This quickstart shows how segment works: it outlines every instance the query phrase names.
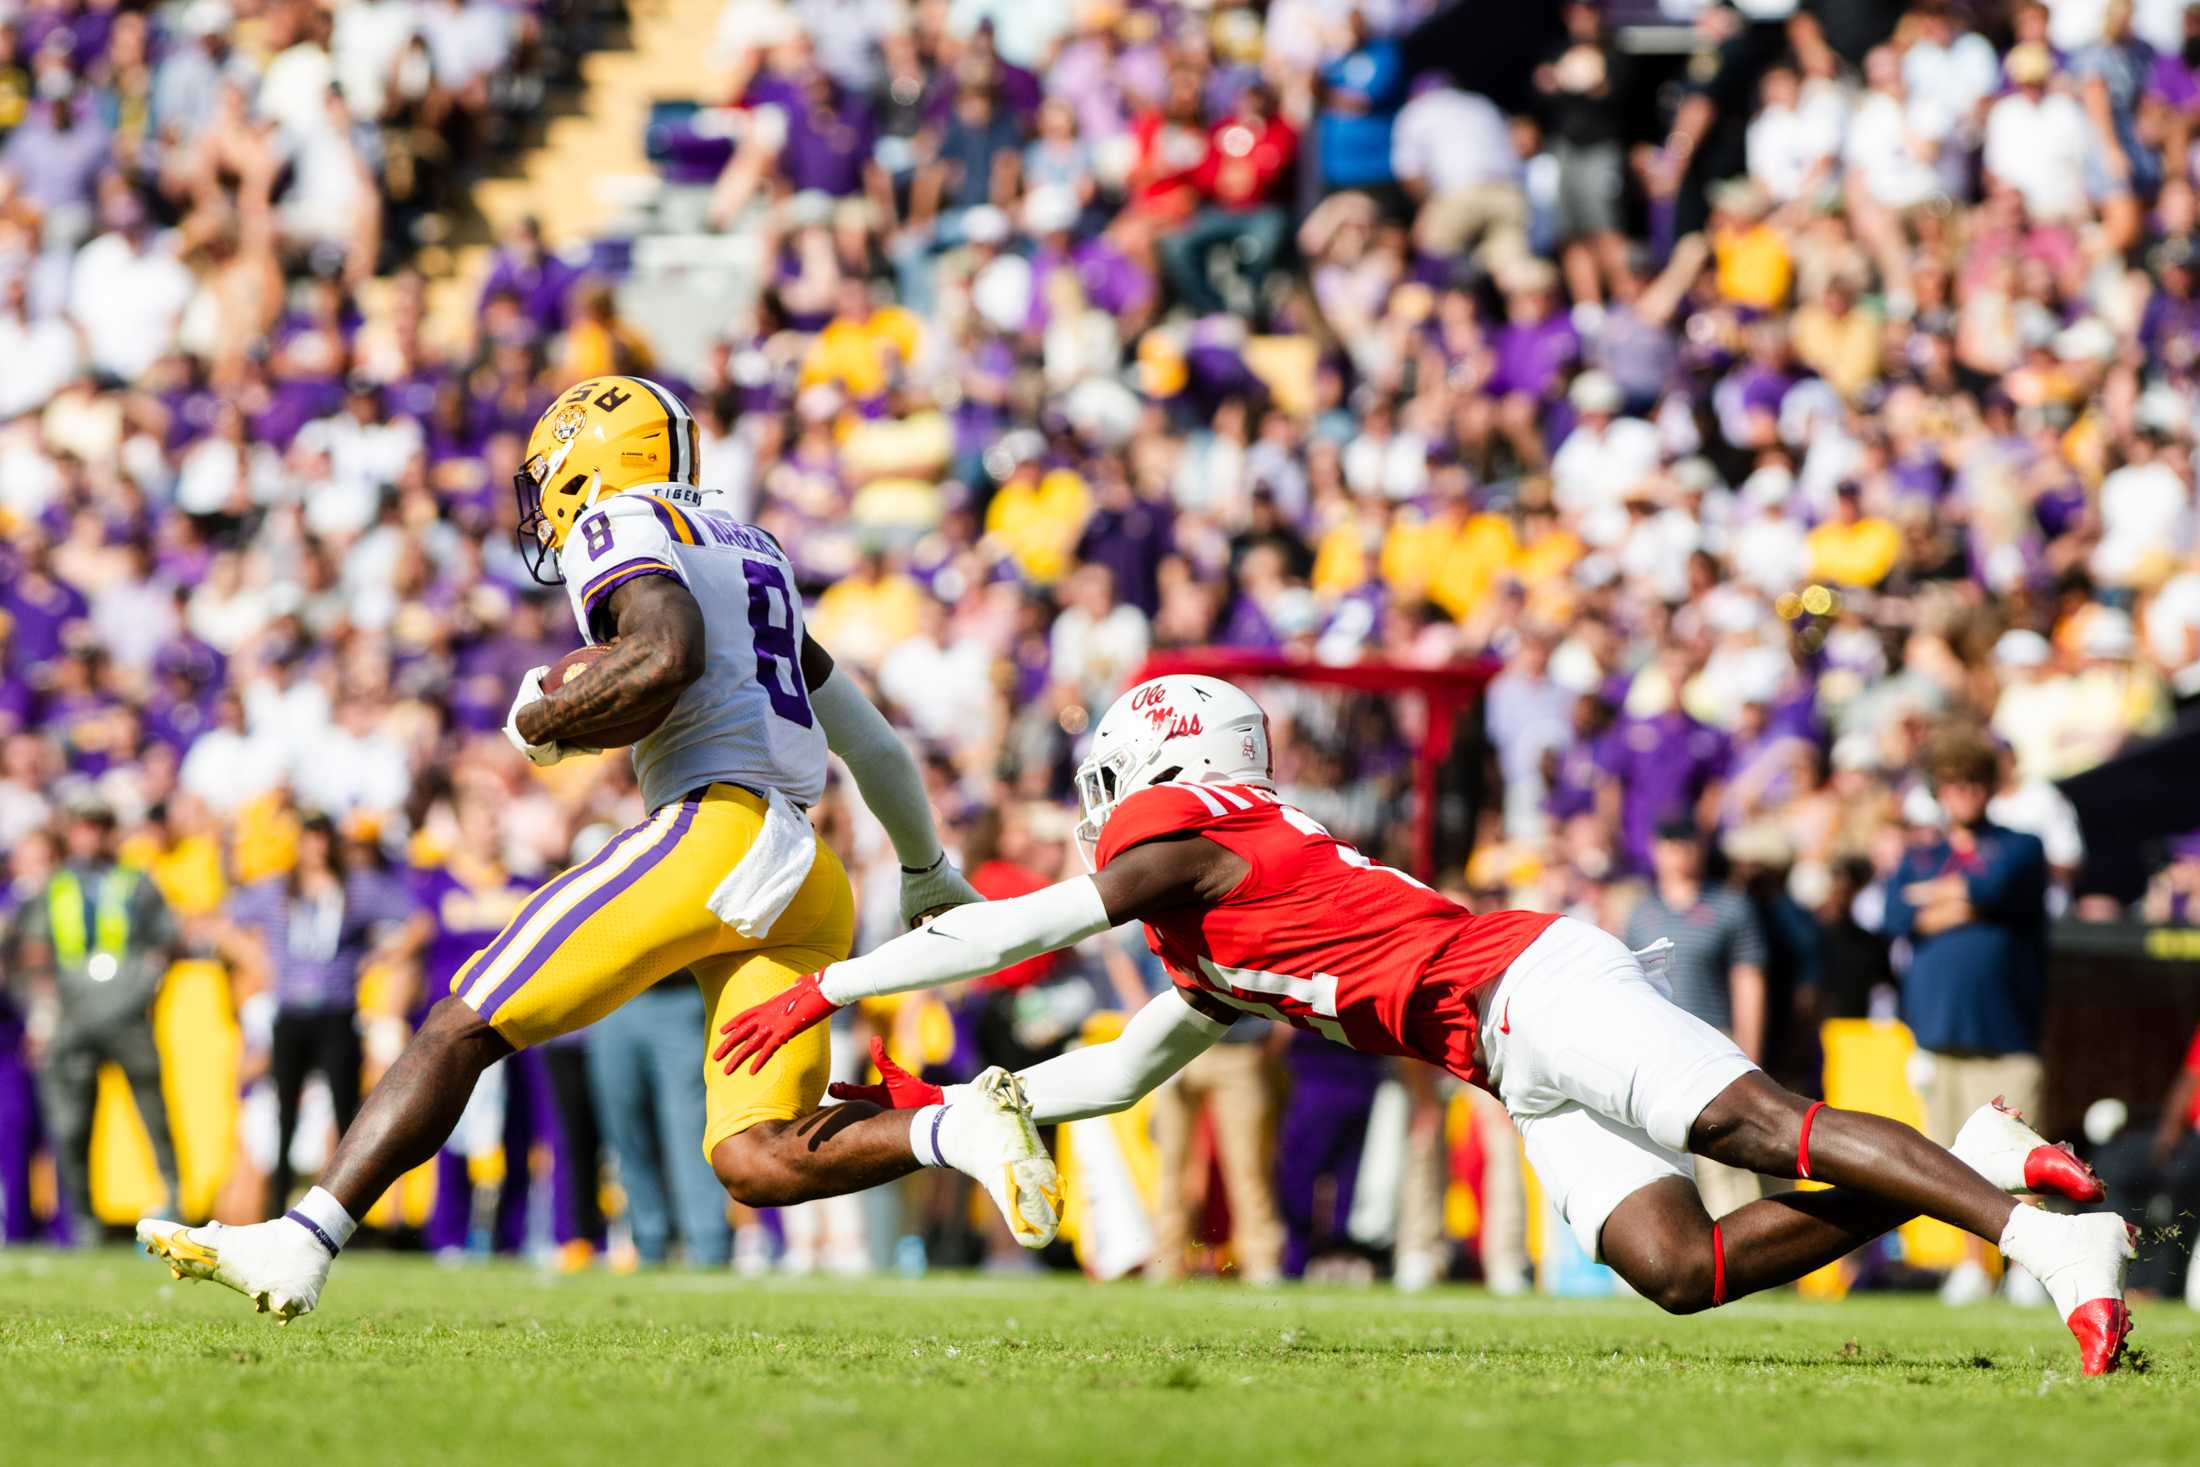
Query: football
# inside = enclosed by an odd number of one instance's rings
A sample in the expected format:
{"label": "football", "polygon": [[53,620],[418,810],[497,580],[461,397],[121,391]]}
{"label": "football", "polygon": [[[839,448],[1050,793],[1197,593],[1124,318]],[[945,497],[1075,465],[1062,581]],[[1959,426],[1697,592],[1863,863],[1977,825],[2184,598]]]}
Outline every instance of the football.
{"label": "football", "polygon": [[[616,641],[607,644],[583,646],[558,659],[544,676],[543,687],[546,693],[553,692],[574,680],[586,676],[593,665],[608,654]],[[605,749],[626,747],[638,742],[654,732],[670,709],[668,705],[655,713],[628,723],[592,732],[583,740]]]}

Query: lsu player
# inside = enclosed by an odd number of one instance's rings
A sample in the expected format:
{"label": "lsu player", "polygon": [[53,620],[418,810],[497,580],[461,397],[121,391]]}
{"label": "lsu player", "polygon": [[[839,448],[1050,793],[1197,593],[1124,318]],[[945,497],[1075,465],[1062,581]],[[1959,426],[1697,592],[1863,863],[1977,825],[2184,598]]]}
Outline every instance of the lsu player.
{"label": "lsu player", "polygon": [[[333,1258],[377,1197],[446,1142],[480,1074],[501,1057],[586,1025],[683,968],[698,975],[713,1025],[851,950],[854,913],[848,878],[802,812],[824,792],[828,748],[844,759],[903,862],[901,908],[908,922],[977,897],[943,853],[913,759],[869,701],[805,632],[791,566],[770,535],[701,506],[697,424],[671,391],[639,377],[600,377],[571,387],[538,420],[518,479],[522,549],[538,581],[565,585],[583,637],[609,650],[582,674],[545,694],[541,667],[523,679],[505,733],[538,766],[594,750],[602,732],[660,719],[632,751],[649,816],[534,892],[499,934],[465,964],[340,1141],[319,1185],[283,1217],[239,1228],[143,1219],[137,1237],[179,1275],[226,1283],[284,1321],[315,1308]],[[978,1078],[969,1101],[927,1118],[914,1136],[909,1113],[849,1105],[821,1113],[829,1050],[821,1030],[754,1072],[735,1076],[706,1063],[706,1153],[731,1197],[754,1206],[781,1205],[869,1187],[926,1165],[956,1165],[983,1183],[1026,1248],[1051,1242],[1059,1219],[1058,1181],[1013,1078],[996,1069]]]}
{"label": "lsu player", "polygon": [[[955,982],[1138,919],[1174,981],[1111,1040],[1039,1063],[1019,1077],[1042,1124],[1124,1109],[1214,1043],[1240,1013],[1266,1015],[1366,1051],[1421,1059],[1495,1092],[1518,1123],[1537,1174],[1583,1247],[1669,1311],[1692,1312],[1798,1278],[1922,1212],[1994,1242],[2044,1284],[2078,1341],[2086,1374],[2115,1369],[2130,1322],[2121,1294],[2132,1243],[2115,1213],[2059,1215],[2011,1199],[2028,1190],[2098,1202],[2101,1185],[2079,1161],[1994,1104],[1971,1116],[1951,1153],[1896,1121],[1812,1103],[1769,1080],[1727,1037],[1679,1008],[1624,944],[1588,923],[1535,912],[1469,913],[1400,872],[1375,864],[1276,795],[1263,710],[1242,689],[1209,677],[1169,676],[1134,686],[1103,716],[1077,780],[1094,874],[1008,900],[963,906],[859,959],[833,964],[727,1024],[716,1055],[731,1068],[759,1062],[846,1002],[923,985]],[[1689,1152],[1761,1173],[1815,1179],[1831,1186],[1761,1199],[1713,1221],[1690,1181]],[[834,1088],[841,1096],[919,1107],[957,1106],[961,1091],[913,1080],[875,1050],[885,1085]]]}

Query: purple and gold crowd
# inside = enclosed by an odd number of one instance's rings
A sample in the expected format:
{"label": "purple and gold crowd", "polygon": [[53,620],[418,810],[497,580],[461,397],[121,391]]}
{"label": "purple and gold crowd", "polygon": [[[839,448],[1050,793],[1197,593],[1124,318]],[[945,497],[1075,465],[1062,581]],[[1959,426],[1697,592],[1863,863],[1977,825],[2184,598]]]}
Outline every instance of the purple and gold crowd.
{"label": "purple and gold crowd", "polygon": [[[739,303],[700,333],[638,239],[548,242],[530,222],[507,231],[459,322],[435,319],[424,274],[468,227],[471,184],[514,160],[587,51],[617,38],[618,6],[574,0],[0,0],[0,832],[19,918],[0,1023],[0,1173],[79,1125],[86,1027],[49,971],[70,941],[89,964],[136,891],[108,893],[101,863],[142,875],[164,900],[133,937],[231,974],[251,1085],[228,1210],[256,1216],[357,1096],[505,898],[640,812],[621,758],[532,772],[497,735],[516,677],[578,640],[517,556],[509,485],[527,427],[566,382],[635,371],[684,391],[702,424],[705,492],[779,536],[803,575],[811,628],[923,750],[949,843],[993,896],[1074,870],[1064,812],[1084,730],[1149,656],[1207,647],[1313,663],[1499,667],[1441,778],[1436,879],[1468,901],[1567,909],[1639,938],[1676,937],[1682,1001],[1807,1078],[1818,1020],[1901,1015],[1943,1065],[2037,1093],[2048,919],[2200,920],[2200,839],[2165,835],[2113,881],[2096,877],[2066,782],[2176,728],[2199,686],[2200,10],[2175,0],[1783,0],[1437,7],[1424,0],[729,0],[714,39],[723,87],[653,132],[662,213],[747,262]],[[1241,1269],[1258,1277],[1357,1245],[1345,1220],[1382,1066],[1245,1035],[1155,1121],[1166,1171],[1213,1149]],[[1161,979],[1138,945],[1111,944],[876,1023],[941,1072],[1048,1053]],[[657,1032],[511,1066],[503,1126],[527,1109],[568,1154],[614,1148],[644,1257],[729,1250],[722,1207],[669,1162],[638,1198],[612,1094],[647,1084]],[[1392,860],[1409,860],[1413,734],[1382,700],[1318,696],[1284,678],[1263,681],[1295,797]],[[496,1143],[461,1136],[425,1230],[438,1247],[525,1230],[525,1192],[466,1210]],[[818,813],[853,859],[869,944],[894,924],[891,851],[839,788]],[[2152,1135],[2138,1190],[2200,1186],[2200,1153],[2180,1115]],[[587,1164],[557,1184],[560,1237],[601,1230]],[[1166,1273],[1202,1222],[1171,1180],[1154,1246]],[[849,1258],[847,1212],[780,1230],[812,1259]],[[1399,1208],[1398,1272],[1441,1273],[1417,1211]],[[55,926],[54,874],[73,870],[82,914]]]}

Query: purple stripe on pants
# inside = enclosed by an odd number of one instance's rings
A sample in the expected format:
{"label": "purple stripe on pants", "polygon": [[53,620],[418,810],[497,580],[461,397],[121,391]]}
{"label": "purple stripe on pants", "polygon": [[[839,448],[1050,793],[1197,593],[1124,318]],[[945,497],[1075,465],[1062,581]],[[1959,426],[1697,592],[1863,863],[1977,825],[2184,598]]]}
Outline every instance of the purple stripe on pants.
{"label": "purple stripe on pants", "polygon": [[624,870],[581,901],[516,964],[513,971],[477,1010],[483,1019],[492,1019],[502,1004],[542,967],[543,963],[562,946],[582,924],[593,917],[609,903],[641,881],[676,846],[690,828],[697,809],[696,800],[682,801],[679,815],[666,832]]}
{"label": "purple stripe on pants", "polygon": [[609,841],[590,859],[555,876],[535,893],[485,950],[470,958],[452,981],[451,993],[462,998],[476,973],[486,966],[494,964],[516,936],[548,901],[575,879],[613,856],[629,838],[647,826],[632,828]]}

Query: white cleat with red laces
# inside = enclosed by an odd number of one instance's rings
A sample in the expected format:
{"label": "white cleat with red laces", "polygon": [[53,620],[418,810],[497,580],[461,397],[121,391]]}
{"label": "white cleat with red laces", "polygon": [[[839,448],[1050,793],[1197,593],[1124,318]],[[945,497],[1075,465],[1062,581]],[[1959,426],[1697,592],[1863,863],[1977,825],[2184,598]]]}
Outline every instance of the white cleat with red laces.
{"label": "white cleat with red laces", "polygon": [[2058,1197],[2081,1203],[2098,1203],[2106,1191],[2092,1169],[2065,1144],[2050,1144],[1999,1097],[1972,1114],[1961,1128],[1950,1151],[1994,1185],[2013,1194],[2028,1193]]}

